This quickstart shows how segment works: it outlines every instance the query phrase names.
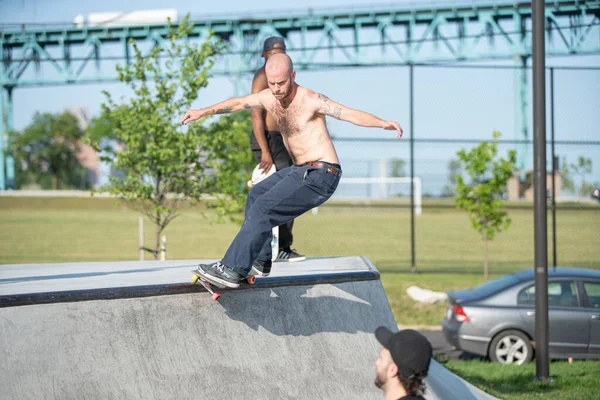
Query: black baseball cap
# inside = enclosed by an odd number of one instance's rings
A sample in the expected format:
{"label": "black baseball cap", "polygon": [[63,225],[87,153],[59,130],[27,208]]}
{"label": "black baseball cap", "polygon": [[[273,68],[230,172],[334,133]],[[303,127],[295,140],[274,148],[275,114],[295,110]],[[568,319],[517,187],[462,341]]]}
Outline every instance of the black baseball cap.
{"label": "black baseball cap", "polygon": [[400,375],[406,379],[413,379],[416,374],[421,373],[427,373],[432,356],[432,347],[429,341],[420,333],[414,330],[408,329],[402,330],[396,333],[392,333],[388,328],[381,326],[375,330],[375,336],[382,346],[389,350],[394,363],[397,365]]}
{"label": "black baseball cap", "polygon": [[273,36],[268,38],[264,41],[263,47],[263,51],[268,51],[278,49],[285,50],[286,48],[284,38],[280,37]]}

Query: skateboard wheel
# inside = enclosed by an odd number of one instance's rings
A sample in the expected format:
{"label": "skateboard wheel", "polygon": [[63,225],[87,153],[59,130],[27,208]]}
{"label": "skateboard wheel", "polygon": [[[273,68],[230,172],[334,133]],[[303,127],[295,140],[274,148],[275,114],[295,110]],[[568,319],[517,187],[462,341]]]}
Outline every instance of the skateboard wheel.
{"label": "skateboard wheel", "polygon": [[213,293],[212,296],[212,300],[214,301],[218,300],[221,295],[218,293]]}
{"label": "skateboard wheel", "polygon": [[192,279],[192,283],[194,284],[197,283],[198,279],[199,279],[198,276],[194,275]]}
{"label": "skateboard wheel", "polygon": [[254,284],[256,280],[256,277],[255,276],[251,276],[247,278],[247,282],[250,284]]}

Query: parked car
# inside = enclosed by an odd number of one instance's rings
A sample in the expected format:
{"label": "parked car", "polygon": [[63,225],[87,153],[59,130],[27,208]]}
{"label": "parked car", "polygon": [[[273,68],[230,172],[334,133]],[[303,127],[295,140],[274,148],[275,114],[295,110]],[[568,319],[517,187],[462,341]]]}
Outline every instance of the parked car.
{"label": "parked car", "polygon": [[[463,351],[486,357],[493,361],[509,364],[521,364],[529,362],[534,357],[535,341],[535,290],[533,269],[529,269],[507,275],[484,283],[471,289],[448,292],[447,311],[442,323],[444,335],[449,344]],[[578,359],[600,359],[600,271],[574,268],[548,268],[549,347],[549,358],[556,359],[572,357]]]}

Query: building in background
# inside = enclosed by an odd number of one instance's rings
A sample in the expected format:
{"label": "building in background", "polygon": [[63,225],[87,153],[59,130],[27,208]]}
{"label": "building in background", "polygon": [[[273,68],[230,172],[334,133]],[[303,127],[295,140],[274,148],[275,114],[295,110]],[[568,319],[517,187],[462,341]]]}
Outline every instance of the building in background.
{"label": "building in background", "polygon": [[[533,175],[534,171],[530,169],[528,170],[520,171],[516,171],[507,183],[507,200],[522,200],[534,201]],[[561,175],[559,171],[555,171],[554,177],[555,193],[557,200],[560,196],[561,182]],[[550,197],[552,194],[552,171],[548,171],[546,174],[546,186]]]}
{"label": "building in background", "polygon": [[[118,173],[111,164],[101,160],[101,155],[90,146],[85,143],[79,142],[80,149],[76,156],[79,161],[88,171],[87,178],[89,186],[93,189],[98,189],[109,183],[110,176],[114,176]],[[79,122],[79,128],[85,131],[88,127],[91,120],[87,108],[75,106],[64,110],[76,117]],[[115,142],[101,143],[101,147],[111,146],[115,146]]]}

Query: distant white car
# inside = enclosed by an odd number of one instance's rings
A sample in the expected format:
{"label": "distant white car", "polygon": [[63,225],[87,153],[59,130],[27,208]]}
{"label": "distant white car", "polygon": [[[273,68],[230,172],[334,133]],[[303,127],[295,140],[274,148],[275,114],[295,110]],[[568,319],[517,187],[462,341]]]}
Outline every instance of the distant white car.
{"label": "distant white car", "polygon": [[[534,356],[535,342],[535,289],[533,268],[504,276],[468,290],[448,291],[447,311],[442,323],[445,338],[450,344],[463,351],[487,357],[491,360],[507,364],[521,364],[529,362]],[[574,268],[548,268],[549,338],[549,358],[556,359],[572,357],[578,359],[600,359],[600,271]]]}

